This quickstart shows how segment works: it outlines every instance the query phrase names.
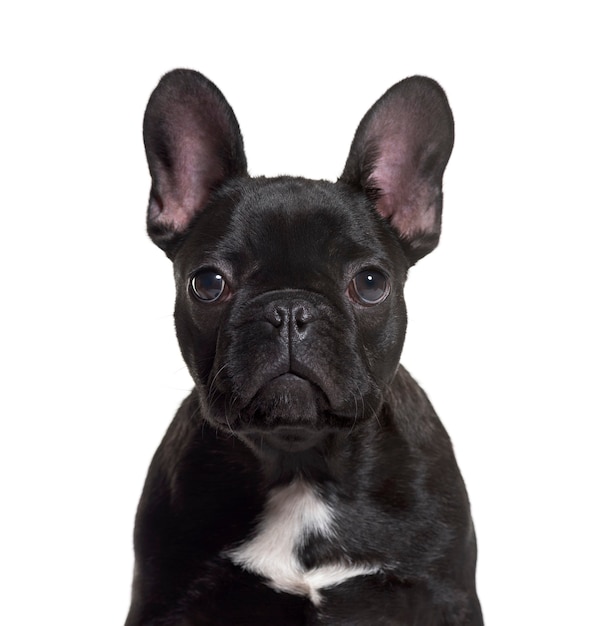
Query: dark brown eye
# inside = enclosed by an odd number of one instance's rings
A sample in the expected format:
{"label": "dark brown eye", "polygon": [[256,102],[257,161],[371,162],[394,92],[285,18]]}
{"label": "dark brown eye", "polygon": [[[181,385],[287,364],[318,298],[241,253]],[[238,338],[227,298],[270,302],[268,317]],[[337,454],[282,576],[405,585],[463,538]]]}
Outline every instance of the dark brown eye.
{"label": "dark brown eye", "polygon": [[196,273],[191,280],[191,286],[194,294],[200,301],[211,303],[220,299],[226,291],[226,282],[222,275],[215,270],[210,270],[206,269]]}
{"label": "dark brown eye", "polygon": [[352,280],[350,293],[352,297],[360,303],[366,305],[374,305],[383,301],[389,293],[389,283],[385,275],[376,270],[364,270],[356,275]]}

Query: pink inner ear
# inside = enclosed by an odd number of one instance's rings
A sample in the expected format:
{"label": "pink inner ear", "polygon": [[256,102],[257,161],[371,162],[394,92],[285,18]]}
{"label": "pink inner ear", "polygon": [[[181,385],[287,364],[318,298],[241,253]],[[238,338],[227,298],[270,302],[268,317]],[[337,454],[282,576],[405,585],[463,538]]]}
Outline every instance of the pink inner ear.
{"label": "pink inner ear", "polygon": [[192,210],[190,206],[201,206],[207,198],[207,194],[197,192],[191,196],[185,195],[180,201],[169,197],[165,209],[153,200],[150,207],[151,216],[151,220],[163,226],[174,230],[178,232],[183,232],[187,227],[197,212]]}
{"label": "pink inner ear", "polygon": [[369,180],[371,186],[379,191],[376,207],[380,214],[386,217],[403,238],[410,239],[419,234],[434,232],[437,218],[437,208],[433,189],[418,178],[415,164],[400,138],[383,137],[378,156]]}
{"label": "pink inner ear", "polygon": [[172,179],[166,176],[161,177],[163,181],[161,190],[163,206],[151,206],[154,221],[178,232],[184,231],[194,217],[206,204],[212,188],[216,186],[223,177],[222,167],[218,161],[212,158],[213,148],[207,145],[208,137],[201,135],[199,131],[184,134],[179,138],[175,147],[175,158],[176,167]]}

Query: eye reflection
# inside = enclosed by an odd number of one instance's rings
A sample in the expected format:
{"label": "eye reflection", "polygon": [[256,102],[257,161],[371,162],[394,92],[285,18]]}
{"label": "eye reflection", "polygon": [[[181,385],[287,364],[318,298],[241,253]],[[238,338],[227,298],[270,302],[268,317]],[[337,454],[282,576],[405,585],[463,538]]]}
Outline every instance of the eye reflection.
{"label": "eye reflection", "polygon": [[356,298],[360,303],[370,305],[378,304],[386,298],[389,292],[389,284],[387,279],[384,274],[376,270],[364,270],[356,275],[353,280],[352,284]]}
{"label": "eye reflection", "polygon": [[225,291],[226,283],[222,275],[215,270],[202,270],[194,275],[191,281],[191,285],[193,292],[199,300],[206,302],[214,302],[220,299]]}

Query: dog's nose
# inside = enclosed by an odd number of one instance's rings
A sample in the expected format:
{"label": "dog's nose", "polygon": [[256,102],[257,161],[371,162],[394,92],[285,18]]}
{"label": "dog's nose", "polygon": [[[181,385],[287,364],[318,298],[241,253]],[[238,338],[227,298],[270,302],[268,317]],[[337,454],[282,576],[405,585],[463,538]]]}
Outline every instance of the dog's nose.
{"label": "dog's nose", "polygon": [[303,301],[292,301],[290,302],[273,302],[266,308],[265,317],[267,321],[280,331],[284,331],[303,339],[306,332],[308,325],[313,321],[314,317],[310,304]]}

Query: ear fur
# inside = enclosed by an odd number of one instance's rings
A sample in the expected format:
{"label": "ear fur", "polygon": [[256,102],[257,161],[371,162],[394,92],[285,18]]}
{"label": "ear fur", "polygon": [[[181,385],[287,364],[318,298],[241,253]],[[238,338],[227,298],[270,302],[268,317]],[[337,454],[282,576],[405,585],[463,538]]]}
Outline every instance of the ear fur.
{"label": "ear fur", "polygon": [[453,147],[454,135],[453,117],[445,93],[434,80],[415,75],[398,83],[388,90],[365,115],[358,128],[340,181],[365,191],[374,204],[378,212],[388,220],[397,233],[412,265],[435,248],[440,236],[442,205],[442,177]]}
{"label": "ear fur", "polygon": [[216,86],[201,74],[192,70],[178,69],[164,75],[149,99],[144,119],[144,142],[152,181],[147,220],[148,232],[153,241],[170,256],[188,229],[192,220],[206,205],[212,192],[229,179],[247,175],[247,165],[240,128],[231,107]]}

